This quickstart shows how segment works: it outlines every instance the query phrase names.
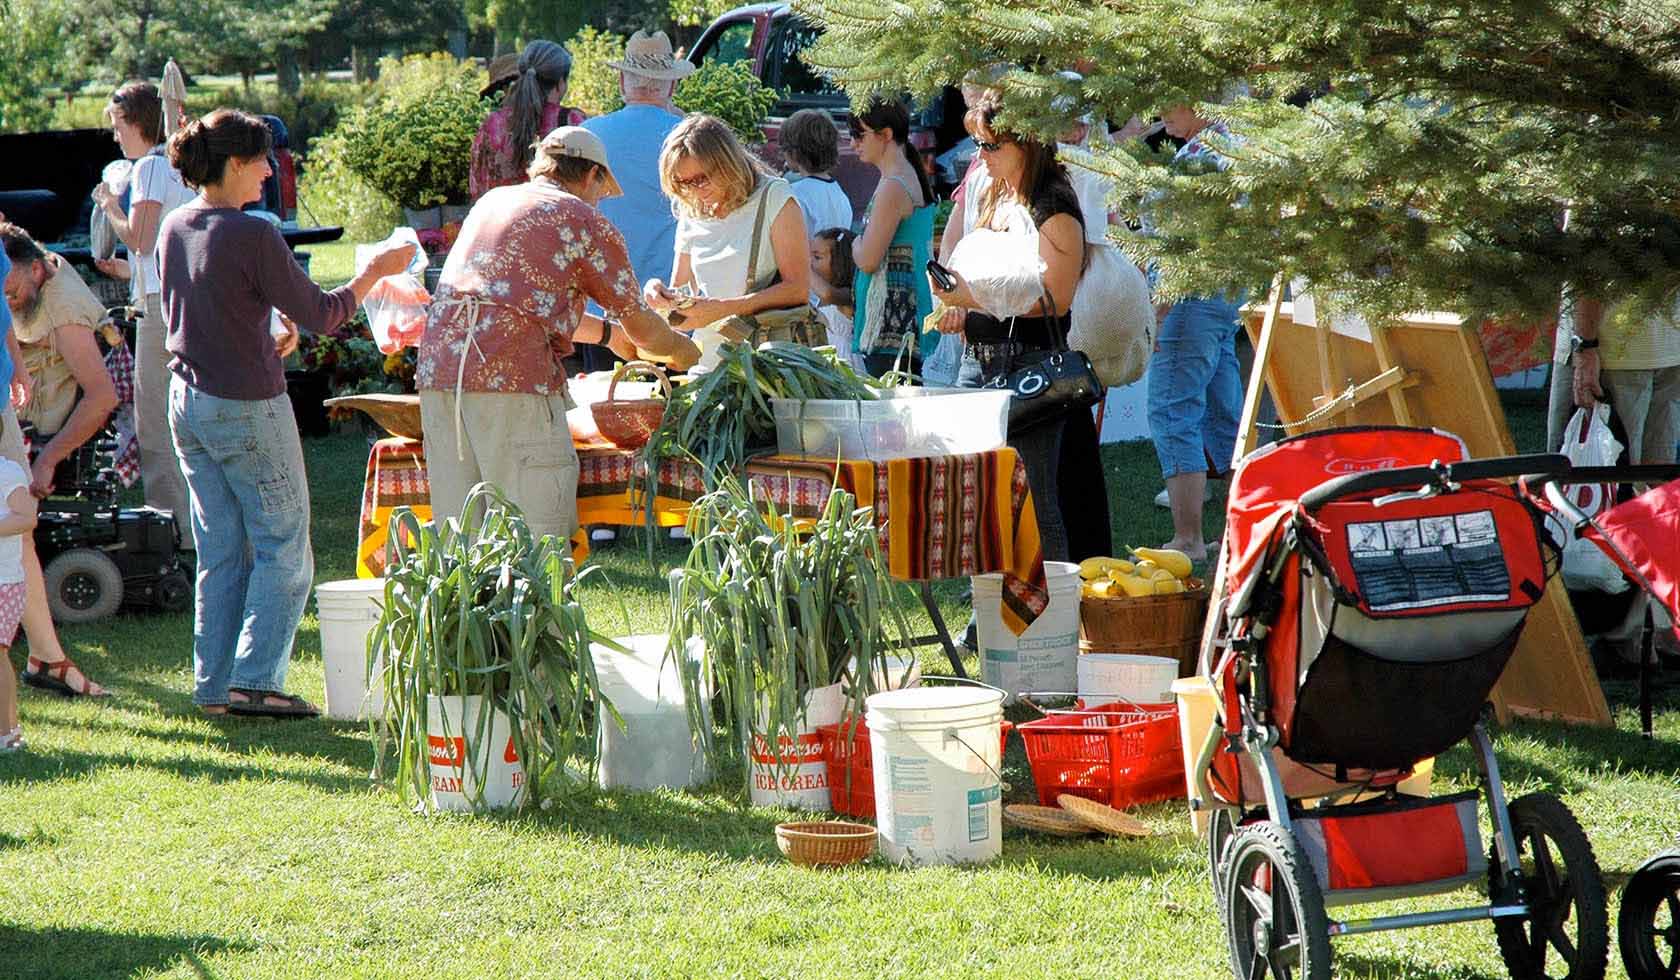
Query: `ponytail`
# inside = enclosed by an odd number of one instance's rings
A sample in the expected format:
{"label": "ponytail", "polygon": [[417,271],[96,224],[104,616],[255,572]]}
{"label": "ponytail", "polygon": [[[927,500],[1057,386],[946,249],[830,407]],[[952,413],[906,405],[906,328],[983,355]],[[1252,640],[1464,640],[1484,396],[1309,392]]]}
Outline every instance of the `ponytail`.
{"label": "ponytail", "polygon": [[169,139],[167,151],[169,162],[181,175],[184,182],[199,190],[222,182],[229,159],[249,160],[267,156],[272,146],[272,136],[267,126],[253,115],[237,110],[221,108],[201,118],[189,120]]}
{"label": "ponytail", "polygon": [[506,100],[509,112],[510,148],[518,153],[518,171],[523,172],[533,160],[536,142],[546,135],[540,129],[549,92],[568,80],[572,65],[571,57],[564,47],[552,41],[538,40],[527,44],[516,65],[520,73]]}
{"label": "ponytail", "polygon": [[854,114],[853,119],[862,123],[872,131],[890,130],[894,140],[902,147],[905,158],[915,173],[923,196],[924,205],[933,203],[933,193],[918,151],[910,141],[910,121],[908,109],[902,100],[875,96],[862,113]]}

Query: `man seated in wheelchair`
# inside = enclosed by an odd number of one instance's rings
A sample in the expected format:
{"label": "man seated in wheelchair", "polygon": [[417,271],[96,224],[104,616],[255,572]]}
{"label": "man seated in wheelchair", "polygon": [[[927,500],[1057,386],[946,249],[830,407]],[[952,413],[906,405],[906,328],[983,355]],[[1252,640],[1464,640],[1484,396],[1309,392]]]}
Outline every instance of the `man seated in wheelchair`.
{"label": "man seated in wheelchair", "polygon": [[[18,409],[19,421],[34,430],[35,458],[30,465],[31,489],[38,498],[53,492],[56,470],[103,431],[119,400],[95,333],[106,320],[105,308],[66,260],[45,251],[21,227],[0,221],[0,240],[13,266],[3,289],[15,323],[9,338],[19,370],[12,383],[25,382],[28,396]],[[14,447],[0,445],[9,457]]]}

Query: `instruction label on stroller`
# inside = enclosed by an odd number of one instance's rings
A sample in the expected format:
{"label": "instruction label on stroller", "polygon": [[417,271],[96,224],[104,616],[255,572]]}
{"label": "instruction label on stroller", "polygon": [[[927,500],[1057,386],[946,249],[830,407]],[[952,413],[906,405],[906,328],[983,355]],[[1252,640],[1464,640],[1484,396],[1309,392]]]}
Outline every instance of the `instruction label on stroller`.
{"label": "instruction label on stroller", "polygon": [[1392,611],[1481,602],[1504,602],[1510,598],[1510,578],[1492,510],[1347,525],[1351,563],[1358,590],[1371,611]]}

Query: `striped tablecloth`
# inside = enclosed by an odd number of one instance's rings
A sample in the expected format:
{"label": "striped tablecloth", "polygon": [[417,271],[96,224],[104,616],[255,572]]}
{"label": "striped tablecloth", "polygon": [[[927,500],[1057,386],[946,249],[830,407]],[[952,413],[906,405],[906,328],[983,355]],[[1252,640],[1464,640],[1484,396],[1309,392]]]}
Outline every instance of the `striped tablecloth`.
{"label": "striped tablecloth", "polygon": [[[836,483],[874,511],[890,573],[903,581],[929,581],[1002,571],[1004,578],[1004,621],[1015,633],[1024,630],[1049,604],[1037,524],[1025,469],[1014,450],[1006,448],[987,453],[890,460],[825,462],[803,458],[770,456],[748,463],[745,479],[774,507],[797,518],[815,518]],[[370,453],[362,505],[357,574],[364,578],[382,574],[390,513],[399,506],[411,506],[422,519],[430,519],[429,486],[421,443],[390,437],[375,443]],[[641,526],[644,522],[644,479],[637,454],[613,449],[580,446],[578,508],[580,528],[598,524]],[[655,523],[664,528],[684,524],[690,504],[706,491],[697,464],[667,459],[661,464],[654,505]],[[586,549],[573,547],[580,559]]]}

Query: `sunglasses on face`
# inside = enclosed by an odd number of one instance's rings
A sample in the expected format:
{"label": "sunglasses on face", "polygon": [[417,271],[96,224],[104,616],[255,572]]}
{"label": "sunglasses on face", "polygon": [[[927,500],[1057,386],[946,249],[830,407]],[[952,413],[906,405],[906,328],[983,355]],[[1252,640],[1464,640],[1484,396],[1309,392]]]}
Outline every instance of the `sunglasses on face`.
{"label": "sunglasses on face", "polygon": [[986,141],[976,138],[975,142],[978,149],[983,152],[992,153],[996,152],[1015,141],[1004,139],[994,142]]}
{"label": "sunglasses on face", "polygon": [[700,190],[709,186],[711,177],[703,172],[691,177],[685,178],[679,176],[673,178],[673,183],[682,188],[689,190]]}
{"label": "sunglasses on face", "polygon": [[869,129],[857,120],[853,120],[848,123],[848,128],[850,136],[855,140],[860,139],[868,135],[872,135],[874,131]]}

